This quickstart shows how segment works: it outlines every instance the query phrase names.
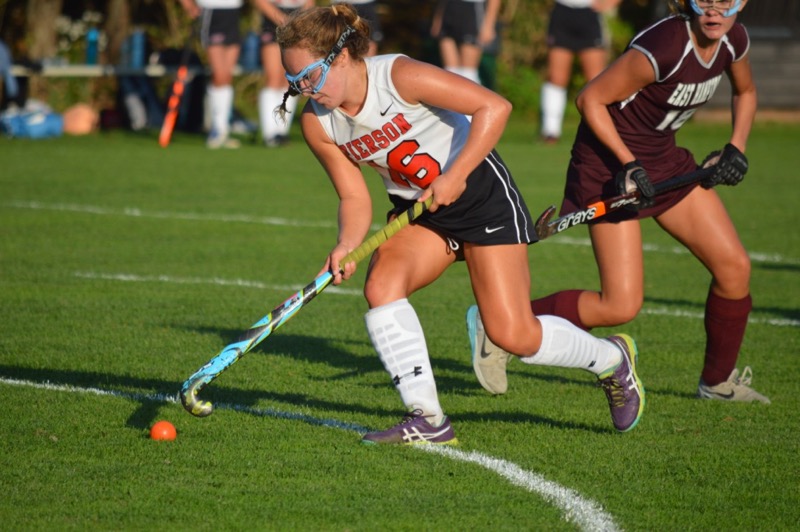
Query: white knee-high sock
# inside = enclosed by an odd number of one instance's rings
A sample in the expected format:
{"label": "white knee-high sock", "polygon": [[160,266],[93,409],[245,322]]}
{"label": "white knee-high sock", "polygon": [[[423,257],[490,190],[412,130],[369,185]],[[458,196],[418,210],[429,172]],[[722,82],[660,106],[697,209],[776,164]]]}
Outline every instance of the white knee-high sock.
{"label": "white knee-high sock", "polygon": [[226,137],[229,132],[229,125],[233,102],[233,87],[229,85],[223,86],[216,86],[210,85],[207,90],[210,102],[211,122],[211,131],[219,136]]}
{"label": "white knee-high sock", "polygon": [[542,136],[559,138],[562,133],[562,126],[567,100],[567,89],[547,82],[542,85],[541,94],[542,126],[541,131]]}
{"label": "white knee-high sock", "polygon": [[442,422],[444,415],[438,399],[437,390],[421,325],[415,311],[406,298],[369,310],[365,316],[366,327],[372,343],[408,410],[420,409],[432,425],[437,426]]}
{"label": "white knee-high sock", "polygon": [[280,134],[282,126],[274,111],[283,103],[283,92],[277,89],[271,88],[264,88],[260,91],[258,102],[261,131],[264,140],[273,138]]}
{"label": "white knee-high sock", "polygon": [[[297,109],[299,97],[297,96],[290,96],[286,101],[286,107],[287,111],[285,115],[285,122],[279,122],[280,128],[280,135],[288,136],[296,109]],[[284,96],[282,94],[281,98]]]}
{"label": "white knee-high sock", "polygon": [[618,348],[608,340],[597,338],[562,318],[550,315],[537,316],[542,326],[542,342],[539,351],[533,356],[520,358],[523,362],[536,365],[576,368],[584,369],[598,375],[620,363],[622,354]]}
{"label": "white knee-high sock", "polygon": [[477,68],[465,67],[461,67],[460,74],[464,77],[476,83],[481,84],[481,81],[479,76],[479,72]]}

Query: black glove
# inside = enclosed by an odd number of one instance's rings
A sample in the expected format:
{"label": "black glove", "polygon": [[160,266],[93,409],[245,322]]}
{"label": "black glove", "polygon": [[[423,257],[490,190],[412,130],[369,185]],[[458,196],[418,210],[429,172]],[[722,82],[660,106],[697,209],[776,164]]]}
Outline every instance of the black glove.
{"label": "black glove", "polygon": [[615,183],[618,193],[622,195],[631,193],[637,190],[640,192],[640,197],[637,202],[631,205],[634,210],[639,210],[652,206],[654,203],[655,190],[646,171],[637,159],[624,165],[622,170],[615,177]]}
{"label": "black glove", "polygon": [[708,189],[720,184],[734,186],[742,181],[749,167],[747,157],[735,146],[729,143],[725,145],[722,151],[714,151],[706,157],[702,164],[703,168],[715,167],[713,174],[700,183],[704,188]]}

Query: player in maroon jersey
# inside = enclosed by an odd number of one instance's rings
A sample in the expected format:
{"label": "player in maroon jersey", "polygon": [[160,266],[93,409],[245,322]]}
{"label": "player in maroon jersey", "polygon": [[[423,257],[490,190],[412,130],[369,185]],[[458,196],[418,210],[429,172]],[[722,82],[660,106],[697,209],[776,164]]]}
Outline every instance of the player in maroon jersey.
{"label": "player in maroon jersey", "polygon": [[[706,347],[704,364],[697,393],[700,398],[770,402],[750,388],[750,367],[740,373],[735,367],[751,307],[749,257],[721,200],[712,187],[719,184],[736,185],[749,168],[744,153],[758,102],[748,57],[749,37],[744,27],[735,19],[748,0],[671,0],[674,14],[656,23],[636,35],[625,52],[581,91],[576,102],[582,117],[568,169],[562,213],[581,209],[599,198],[639,189],[645,198],[632,210],[620,210],[591,224],[589,230],[600,275],[600,291],[565,290],[531,302],[534,315],[556,314],[583,328],[614,326],[631,321],[640,311],[645,294],[640,219],[651,217],[702,262],[712,276],[705,309]],[[724,73],[732,84],[733,126],[730,139],[721,151],[710,154],[702,165],[716,167],[714,174],[700,185],[653,197],[653,184],[698,168],[691,151],[676,145],[675,133],[714,92]],[[509,356],[482,338],[472,338],[475,344],[485,343],[482,353],[494,353],[473,365],[482,384],[491,393],[503,393],[507,385],[505,369]]]}

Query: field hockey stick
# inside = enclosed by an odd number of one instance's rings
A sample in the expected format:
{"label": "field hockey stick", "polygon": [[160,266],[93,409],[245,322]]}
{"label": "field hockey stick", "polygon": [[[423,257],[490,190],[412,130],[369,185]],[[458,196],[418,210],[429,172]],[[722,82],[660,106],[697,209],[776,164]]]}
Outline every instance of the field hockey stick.
{"label": "field hockey stick", "polygon": [[[597,201],[583,209],[566,214],[558,218],[551,220],[556,211],[556,207],[552,205],[545,210],[539,217],[535,225],[535,229],[538,239],[541,240],[562,232],[572,227],[601,217],[618,210],[627,205],[635,203],[641,198],[640,191],[636,191]],[[702,168],[693,172],[679,176],[654,184],[655,196],[687,186],[701,181],[712,174],[714,168]]]}
{"label": "field hockey stick", "polygon": [[193,22],[190,34],[185,42],[175,80],[171,88],[171,92],[168,100],[167,109],[159,136],[159,143],[161,147],[165,148],[169,145],[179,112],[179,108],[188,76],[188,64],[191,56],[192,46],[194,40],[196,23]]}
{"label": "field hockey stick", "polygon": [[[310,283],[254,324],[234,342],[228,345],[224,349],[184,382],[180,392],[181,401],[185,409],[194,416],[204,417],[212,414],[213,408],[211,402],[199,400],[198,394],[207,385],[286,322],[320,293],[333,281],[333,274],[328,270],[316,278]],[[424,213],[431,204],[431,198],[424,202],[417,203],[376,232],[342,259],[341,264],[360,261],[369,255],[394,234]]]}

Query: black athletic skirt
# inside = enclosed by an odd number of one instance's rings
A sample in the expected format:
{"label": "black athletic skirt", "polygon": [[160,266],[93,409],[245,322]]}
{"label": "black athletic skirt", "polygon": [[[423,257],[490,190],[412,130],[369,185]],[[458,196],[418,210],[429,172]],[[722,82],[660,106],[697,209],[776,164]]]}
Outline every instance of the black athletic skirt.
{"label": "black athletic skirt", "polygon": [[[458,250],[464,242],[482,245],[516,244],[521,243],[530,244],[537,241],[532,218],[523,198],[508,170],[496,151],[492,151],[481,164],[468,177],[466,190],[453,204],[438,209],[433,213],[425,213],[414,222],[431,229],[446,238],[453,249]],[[394,207],[388,214],[389,218],[405,211],[417,201],[389,195]]]}

